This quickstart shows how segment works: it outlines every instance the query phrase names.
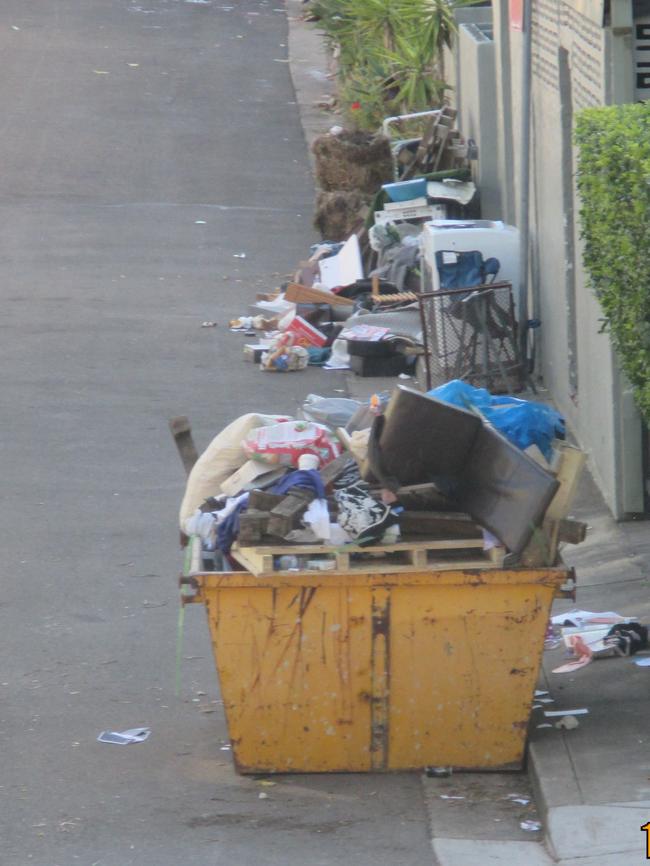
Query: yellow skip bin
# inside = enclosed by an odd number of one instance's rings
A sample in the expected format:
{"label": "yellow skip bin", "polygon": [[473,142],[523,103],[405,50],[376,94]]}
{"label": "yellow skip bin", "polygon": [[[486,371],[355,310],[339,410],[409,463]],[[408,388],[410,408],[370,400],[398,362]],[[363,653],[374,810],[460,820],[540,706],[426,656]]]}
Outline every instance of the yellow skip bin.
{"label": "yellow skip bin", "polygon": [[421,571],[374,574],[370,572],[280,573],[260,578],[245,572],[204,572],[190,568],[183,581],[189,587],[183,601],[205,604],[236,767],[243,773],[415,770],[430,765],[470,769],[520,768],[523,757],[527,728],[552,599],[569,575],[565,568]]}

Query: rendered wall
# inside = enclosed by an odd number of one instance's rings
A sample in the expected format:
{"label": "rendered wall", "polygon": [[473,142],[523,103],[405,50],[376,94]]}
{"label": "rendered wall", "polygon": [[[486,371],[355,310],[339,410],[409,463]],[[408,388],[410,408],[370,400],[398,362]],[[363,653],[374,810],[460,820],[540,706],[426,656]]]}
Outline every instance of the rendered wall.
{"label": "rendered wall", "polygon": [[488,219],[502,219],[502,212],[497,140],[498,132],[496,95],[495,50],[492,23],[492,12],[490,8],[471,7],[455,11],[458,28],[454,54],[447,64],[447,80],[450,85],[449,102],[458,109],[457,125],[464,138],[473,140],[478,148],[478,159],[473,163],[474,179],[480,191],[482,216]]}
{"label": "rendered wall", "polygon": [[[643,489],[640,423],[629,411],[629,401],[607,334],[600,334],[602,312],[586,282],[582,264],[577,214],[579,206],[574,186],[575,154],[571,139],[573,117],[583,107],[605,104],[611,91],[609,32],[602,25],[602,3],[598,0],[586,4],[581,0],[533,0],[532,110],[529,303],[532,316],[542,320],[538,343],[538,368],[546,385],[589,457],[591,469],[612,512],[618,517],[629,511],[643,511]],[[493,0],[498,118],[499,179],[504,219],[519,224],[519,175],[522,34],[510,28],[508,0]]]}

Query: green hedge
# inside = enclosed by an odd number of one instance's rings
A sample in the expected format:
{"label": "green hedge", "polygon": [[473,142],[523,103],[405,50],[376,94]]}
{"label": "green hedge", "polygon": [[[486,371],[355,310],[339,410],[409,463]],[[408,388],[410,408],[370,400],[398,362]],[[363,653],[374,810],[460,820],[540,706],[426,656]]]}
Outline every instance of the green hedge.
{"label": "green hedge", "polygon": [[650,423],[650,103],[585,109],[577,117],[575,140],[578,147],[578,187],[581,198],[580,213],[584,243],[584,260],[591,284],[601,304],[605,318],[624,370],[633,386],[638,406],[646,421]]}

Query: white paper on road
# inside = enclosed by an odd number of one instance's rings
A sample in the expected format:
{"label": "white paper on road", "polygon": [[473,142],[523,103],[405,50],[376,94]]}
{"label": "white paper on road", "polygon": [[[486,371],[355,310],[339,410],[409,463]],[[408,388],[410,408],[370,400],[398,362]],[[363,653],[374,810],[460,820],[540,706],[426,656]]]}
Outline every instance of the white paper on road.
{"label": "white paper on road", "polygon": [[568,715],[580,715],[589,713],[589,710],[585,708],[581,708],[579,709],[572,709],[560,710],[544,711],[545,717],[560,717]]}
{"label": "white paper on road", "polygon": [[120,732],[110,731],[104,731],[96,738],[99,742],[122,745],[126,745],[143,742],[150,736],[151,730],[148,728],[136,728],[134,729],[128,729]]}

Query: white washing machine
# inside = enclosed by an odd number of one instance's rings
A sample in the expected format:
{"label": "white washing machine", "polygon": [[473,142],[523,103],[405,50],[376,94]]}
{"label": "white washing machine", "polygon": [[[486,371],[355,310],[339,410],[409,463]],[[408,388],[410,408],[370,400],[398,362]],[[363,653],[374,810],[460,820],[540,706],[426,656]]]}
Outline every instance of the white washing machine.
{"label": "white washing machine", "polygon": [[481,220],[449,220],[437,219],[424,224],[421,240],[423,258],[426,265],[425,269],[431,282],[429,290],[436,291],[440,289],[439,275],[436,265],[436,253],[445,251],[464,252],[479,250],[485,259],[493,257],[499,260],[500,268],[495,280],[512,282],[515,311],[518,319],[519,294],[520,242],[519,230],[501,221]]}

